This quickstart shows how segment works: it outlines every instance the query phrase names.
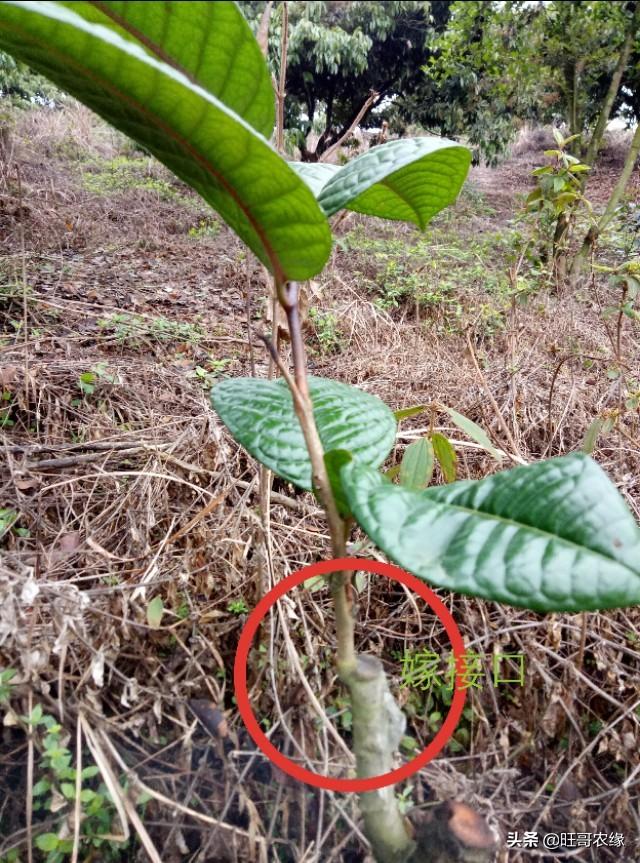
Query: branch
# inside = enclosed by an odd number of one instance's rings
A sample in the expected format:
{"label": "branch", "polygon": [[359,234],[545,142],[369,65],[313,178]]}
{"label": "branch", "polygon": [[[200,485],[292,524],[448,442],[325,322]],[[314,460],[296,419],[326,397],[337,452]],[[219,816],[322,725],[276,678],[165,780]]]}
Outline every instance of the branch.
{"label": "branch", "polygon": [[285,90],[287,61],[288,39],[288,8],[286,0],[282,1],[282,25],[279,79],[277,94],[277,113],[276,136],[276,144],[278,152],[282,152],[284,148],[284,112]]}
{"label": "branch", "polygon": [[[349,581],[351,573],[341,573],[332,579],[331,589],[334,606],[337,641],[337,673],[349,690],[353,716],[353,735],[358,777],[382,776],[392,770],[394,757],[405,729],[405,718],[391,694],[382,663],[376,656],[356,655],[355,648],[353,612]],[[316,425],[308,386],[305,355],[298,305],[298,285],[294,282],[277,285],[279,300],[287,315],[295,376],[286,372],[277,351],[267,343],[284,375],[292,395],[295,411],[301,426],[312,466],[313,484],[325,511],[329,526],[334,557],[345,557],[348,525],[340,516],[326,470],[323,448]],[[412,838],[413,826],[402,816],[392,784],[384,788],[361,794],[359,800],[367,837],[371,843],[376,860],[382,863],[487,863],[490,857],[416,856],[421,845]],[[460,817],[458,808],[463,804],[446,804],[453,814],[448,818],[449,831],[457,836]],[[482,828],[488,830],[480,817],[468,809]],[[430,841],[436,842],[436,838],[427,829],[426,834]],[[449,849],[457,852],[458,846],[449,845]]]}
{"label": "branch", "polygon": [[264,57],[268,60],[268,34],[270,22],[270,18],[273,4],[273,0],[268,0],[262,15],[256,36],[256,39]]}
{"label": "branch", "polygon": [[351,134],[361,121],[370,109],[380,94],[372,90],[353,120],[344,133],[339,137],[337,141],[322,154],[319,161],[326,162],[333,154]]}
{"label": "branch", "polygon": [[586,154],[583,160],[587,165],[593,165],[597,157],[618,91],[627,66],[636,35],[640,27],[640,2],[635,2],[635,6],[624,41],[619,53],[616,67],[610,81],[607,93],[598,117],[597,123],[588,146]]}
{"label": "branch", "polygon": [[[360,655],[355,669],[346,682],[350,690],[353,719],[354,751],[356,755],[358,777],[370,777],[389,772],[393,769],[393,758],[405,730],[406,719],[391,694],[381,661],[375,656]],[[399,812],[393,784],[375,791],[360,794],[359,805],[364,820],[365,834],[371,843],[375,859],[384,863],[402,863],[409,860],[416,846],[410,836],[409,825]]]}

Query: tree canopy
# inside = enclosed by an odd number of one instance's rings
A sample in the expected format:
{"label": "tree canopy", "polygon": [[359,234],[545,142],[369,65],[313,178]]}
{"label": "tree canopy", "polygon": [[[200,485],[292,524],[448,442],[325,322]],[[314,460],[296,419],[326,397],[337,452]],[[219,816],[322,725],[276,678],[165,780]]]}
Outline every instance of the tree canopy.
{"label": "tree canopy", "polygon": [[[369,98],[374,93],[369,110],[361,122],[363,126],[379,124],[382,119],[375,109],[415,87],[423,75],[421,67],[425,60],[426,37],[433,6],[447,6],[412,0],[385,0],[378,2],[333,0],[333,2],[288,2],[289,31],[286,88],[286,128],[298,131],[297,141],[305,159],[315,160],[344,134]],[[273,12],[270,33],[270,56],[275,72],[278,66],[281,29],[281,16],[277,9]],[[244,12],[256,28],[265,3],[241,3]],[[307,149],[307,137],[313,129],[319,137],[314,150]]]}
{"label": "tree canopy", "polygon": [[[467,0],[450,4],[448,25],[438,32],[432,27],[428,35],[429,56],[424,66],[424,76],[414,91],[397,100],[398,117],[401,122],[418,122],[448,135],[464,135],[488,161],[493,162],[499,157],[522,121],[565,123],[571,134],[582,134],[584,145],[599,115],[637,4],[633,2],[608,2],[604,0],[536,3],[520,2],[505,3],[482,0]],[[633,58],[626,64],[625,77],[611,116],[625,115],[631,119],[638,118],[638,64]],[[640,47],[636,34],[636,53]]]}
{"label": "tree canopy", "polygon": [[[636,4],[633,0],[591,0],[501,3],[496,0],[436,0],[432,2],[334,2],[288,2],[289,24],[285,124],[305,159],[318,160],[348,129],[369,98],[370,103],[360,125],[373,127],[388,118],[397,133],[414,124],[442,135],[465,138],[489,163],[497,161],[523,121],[565,124],[571,134],[581,134],[584,147],[595,125],[612,79]],[[640,40],[636,37],[610,117],[621,116],[633,123],[640,115]],[[273,71],[278,72],[281,30],[281,3],[272,9],[269,53]],[[244,2],[241,6],[256,30],[265,2]],[[318,140],[310,143],[310,131]]]}

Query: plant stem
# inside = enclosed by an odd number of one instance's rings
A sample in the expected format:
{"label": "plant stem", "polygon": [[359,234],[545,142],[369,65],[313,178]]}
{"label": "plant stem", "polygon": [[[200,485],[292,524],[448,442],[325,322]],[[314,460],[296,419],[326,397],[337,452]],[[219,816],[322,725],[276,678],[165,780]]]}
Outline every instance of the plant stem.
{"label": "plant stem", "polygon": [[[405,717],[393,698],[382,663],[377,657],[356,654],[350,577],[351,573],[343,572],[334,576],[331,581],[337,640],[337,668],[339,676],[349,690],[353,717],[353,735],[358,777],[367,778],[386,774],[393,769],[394,756],[405,730]],[[359,798],[365,833],[371,844],[375,859],[382,863],[488,863],[493,843],[492,835],[483,848],[483,856],[462,856],[463,845],[456,836],[456,806],[472,813],[482,828],[486,827],[482,818],[462,804],[444,804],[447,816],[435,821],[422,829],[423,840],[413,841],[414,828],[400,811],[393,784],[374,791],[361,794]],[[294,369],[293,377],[271,345],[272,353],[291,391],[295,412],[301,426],[312,466],[313,484],[328,519],[332,550],[335,557],[345,557],[349,523],[339,515],[324,460],[324,452],[315,421],[308,385],[305,354],[298,305],[298,285],[294,282],[277,285],[278,298],[287,316]],[[471,851],[477,851],[474,833]]]}
{"label": "plant stem", "polygon": [[[340,678],[348,688],[352,702],[354,741],[358,777],[369,777],[384,774],[392,769],[393,756],[404,731],[405,719],[391,695],[382,664],[376,657],[356,656],[350,574],[342,572],[331,579],[337,641],[337,670]],[[298,307],[298,287],[295,282],[278,286],[278,296],[287,316],[294,368],[294,378],[284,369],[283,373],[291,391],[295,410],[301,426],[311,461],[314,486],[328,518],[333,553],[335,557],[345,557],[347,525],[338,512],[325,465],[323,448],[316,426],[308,385],[305,354]],[[373,846],[376,859],[384,863],[405,863],[415,847],[395,798],[393,785],[376,791],[360,795],[360,805],[365,824],[365,832]]]}
{"label": "plant stem", "polygon": [[603,213],[595,225],[592,225],[584,239],[582,246],[573,260],[571,271],[571,275],[574,280],[579,276],[583,267],[595,245],[600,234],[614,218],[617,207],[625,191],[637,160],[640,155],[640,123],[636,128],[630,148],[627,154],[623,168]]}

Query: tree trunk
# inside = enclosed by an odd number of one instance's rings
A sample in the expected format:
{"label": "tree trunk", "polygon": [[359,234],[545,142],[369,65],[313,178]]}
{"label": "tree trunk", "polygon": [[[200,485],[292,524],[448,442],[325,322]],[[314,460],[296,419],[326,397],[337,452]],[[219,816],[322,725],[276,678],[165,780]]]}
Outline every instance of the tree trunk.
{"label": "tree trunk", "polygon": [[621,48],[615,70],[612,76],[606,96],[599,114],[596,126],[592,135],[583,161],[589,165],[593,165],[597,157],[617,94],[627,65],[636,34],[640,26],[640,2],[636,0],[632,17]]}
{"label": "tree trunk", "polygon": [[360,110],[347,128],[342,133],[332,145],[326,149],[318,161],[327,161],[349,136],[355,129],[374,104],[379,95],[376,91],[372,91]]}
{"label": "tree trunk", "polygon": [[640,124],[638,123],[620,176],[612,192],[606,207],[603,213],[595,225],[592,225],[584,239],[582,246],[572,262],[571,275],[574,280],[578,277],[596,242],[601,232],[607,227],[614,217],[616,209],[624,193],[640,153]]}
{"label": "tree trunk", "polygon": [[[583,131],[583,120],[579,104],[579,97],[580,81],[585,65],[585,60],[581,59],[565,66],[564,71],[565,84],[567,92],[568,110],[568,123],[570,136],[581,135]],[[581,152],[581,142],[578,138],[574,149],[579,153]]]}
{"label": "tree trunk", "polygon": [[282,153],[284,150],[284,113],[286,73],[287,65],[288,35],[288,8],[286,0],[283,0],[282,7],[282,26],[280,60],[280,65],[277,94],[276,138],[276,145],[278,152]]}

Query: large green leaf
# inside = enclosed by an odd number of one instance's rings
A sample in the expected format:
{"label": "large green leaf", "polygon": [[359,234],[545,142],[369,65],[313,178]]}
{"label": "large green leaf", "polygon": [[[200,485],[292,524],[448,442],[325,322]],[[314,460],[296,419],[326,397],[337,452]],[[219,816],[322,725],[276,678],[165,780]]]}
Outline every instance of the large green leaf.
{"label": "large green leaf", "polygon": [[[301,428],[294,411],[291,394],[283,379],[270,381],[251,378],[233,378],[222,382],[213,388],[211,396],[214,408],[235,439],[257,459],[280,476],[305,489],[312,489],[311,466]],[[347,449],[364,464],[379,466],[394,445],[396,424],[392,411],[377,397],[345,384],[323,378],[309,377],[309,387],[317,426],[324,451]]]}
{"label": "large green leaf", "polygon": [[369,536],[395,562],[436,586],[539,611],[571,611],[614,608],[640,603],[640,529],[616,489],[596,463],[583,454],[574,454],[499,473],[480,481],[462,481],[416,493],[393,485],[368,466],[353,462],[342,468],[341,480],[353,514]]}
{"label": "large green leaf", "polygon": [[[0,48],[20,58],[89,106],[114,125],[143,145],[204,197],[279,279],[306,279],[320,271],[330,253],[331,239],[328,223],[308,187],[256,130],[215,96],[114,29],[87,20],[59,3],[10,0],[0,3]],[[228,37],[221,39],[227,55],[235,50]]]}
{"label": "large green leaf", "polygon": [[455,201],[469,169],[471,154],[467,148],[447,139],[432,137],[395,140],[376,147],[350,161],[342,168],[326,165],[316,165],[312,168],[302,163],[291,163],[313,190],[328,217],[343,208],[382,218],[413,222],[422,229],[440,211]]}
{"label": "large green leaf", "polygon": [[205,89],[242,117],[267,138],[271,136],[275,121],[275,97],[268,66],[245,18],[234,2],[193,2],[186,0],[163,2],[148,2],[144,0],[98,0],[87,2],[69,1],[61,3],[87,20],[107,25],[140,43],[152,54],[176,68]]}

